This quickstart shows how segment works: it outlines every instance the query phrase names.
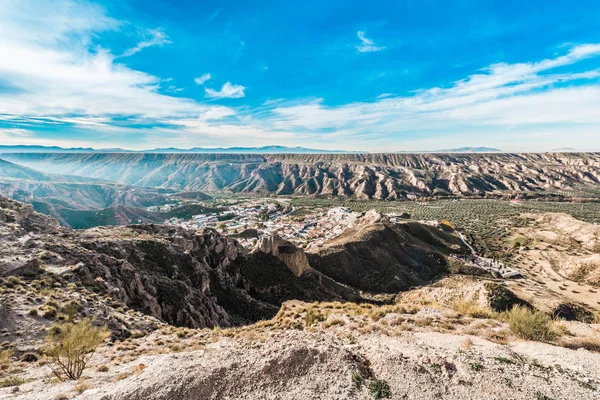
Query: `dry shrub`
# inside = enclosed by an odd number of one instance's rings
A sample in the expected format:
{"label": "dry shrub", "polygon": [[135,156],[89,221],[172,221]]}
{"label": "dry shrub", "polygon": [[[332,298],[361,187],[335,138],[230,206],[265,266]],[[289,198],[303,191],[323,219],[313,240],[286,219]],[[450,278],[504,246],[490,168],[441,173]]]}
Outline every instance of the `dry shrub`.
{"label": "dry shrub", "polygon": [[343,326],[346,324],[344,320],[337,318],[335,318],[328,321],[323,324],[323,327],[326,328],[333,326]]}
{"label": "dry shrub", "polygon": [[467,337],[461,341],[461,347],[466,348],[464,349],[469,349],[473,346],[473,342],[471,338]]}
{"label": "dry shrub", "polygon": [[520,305],[515,305],[511,310],[504,313],[504,316],[513,334],[522,339],[538,341],[550,341],[556,339],[560,334],[553,329],[552,321],[548,315],[540,311],[531,309]]}
{"label": "dry shrub", "polygon": [[375,322],[379,321],[382,318],[386,316],[388,312],[387,311],[386,309],[381,308],[379,309],[375,309],[369,313],[369,318]]}
{"label": "dry shrub", "polygon": [[11,348],[0,351],[0,370],[8,369],[9,365],[11,364],[12,358],[14,353],[12,348]]}
{"label": "dry shrub", "polygon": [[560,345],[567,348],[575,350],[582,348],[594,352],[600,352],[600,338],[596,336],[597,337],[579,337],[561,341]]}
{"label": "dry shrub", "polygon": [[75,380],[80,378],[89,360],[96,349],[110,334],[106,328],[93,326],[89,319],[85,319],[76,324],[70,323],[59,325],[49,331],[47,339],[47,345],[44,352],[54,375],[61,380],[69,379]]}
{"label": "dry shrub", "polygon": [[143,363],[140,363],[132,368],[132,373],[138,375],[142,373],[146,367],[147,366]]}
{"label": "dry shrub", "polygon": [[80,380],[73,388],[73,390],[79,394],[81,394],[92,386],[88,383],[84,380]]}
{"label": "dry shrub", "polygon": [[476,302],[472,300],[458,300],[451,303],[451,308],[455,311],[461,314],[470,316],[474,318],[491,318],[495,315],[492,312],[481,306]]}
{"label": "dry shrub", "polygon": [[307,327],[311,326],[326,319],[326,317],[320,310],[309,307],[306,311],[305,319],[305,323]]}

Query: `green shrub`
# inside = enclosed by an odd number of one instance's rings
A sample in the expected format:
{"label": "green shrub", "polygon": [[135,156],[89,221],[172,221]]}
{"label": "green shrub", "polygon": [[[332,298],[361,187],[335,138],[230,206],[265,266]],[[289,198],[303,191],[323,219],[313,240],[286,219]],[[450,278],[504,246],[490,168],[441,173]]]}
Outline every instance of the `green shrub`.
{"label": "green shrub", "polygon": [[374,399],[391,398],[392,394],[389,384],[384,380],[374,380],[369,385],[369,391]]}
{"label": "green shrub", "polygon": [[48,360],[53,373],[58,379],[63,380],[68,379],[75,380],[80,378],[89,360],[98,346],[110,335],[109,331],[105,328],[92,326],[90,319],[85,319],[76,324],[67,323],[50,330],[47,339],[47,345],[44,352]]}
{"label": "green shrub", "polygon": [[510,327],[511,331],[517,336],[523,339],[539,341],[549,341],[555,339],[558,335],[556,331],[552,329],[552,322],[548,315],[538,310],[532,310],[524,306],[516,305],[509,311],[505,312],[505,318]]}

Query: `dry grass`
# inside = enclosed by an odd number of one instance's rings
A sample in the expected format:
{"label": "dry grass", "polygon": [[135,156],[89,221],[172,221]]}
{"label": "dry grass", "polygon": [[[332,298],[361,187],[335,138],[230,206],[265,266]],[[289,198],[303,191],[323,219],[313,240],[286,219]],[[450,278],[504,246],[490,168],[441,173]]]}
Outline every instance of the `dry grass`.
{"label": "dry grass", "polygon": [[147,366],[143,363],[140,363],[132,368],[132,373],[138,375],[142,373],[146,367]]}
{"label": "dry grass", "polygon": [[0,351],[0,370],[3,370],[8,369],[12,361],[13,354],[13,350],[14,349],[10,348],[5,350]]}
{"label": "dry grass", "polygon": [[333,319],[326,321],[323,325],[324,328],[327,328],[333,326],[343,326],[346,324],[344,320],[337,318],[333,318]]}
{"label": "dry grass", "polygon": [[552,321],[548,315],[540,311],[528,309],[530,308],[517,305],[510,310],[504,313],[504,317],[509,325],[513,334],[522,339],[546,342],[554,340],[561,335],[553,327]]}
{"label": "dry grass", "polygon": [[582,348],[594,352],[600,352],[600,337],[596,336],[594,337],[581,337],[573,338],[562,340],[559,344],[564,347],[575,350]]}
{"label": "dry grass", "polygon": [[486,308],[482,307],[476,302],[472,300],[458,300],[450,304],[451,309],[461,314],[470,316],[474,318],[494,318],[494,313]]}
{"label": "dry grass", "polygon": [[86,380],[81,380],[73,387],[73,391],[78,392],[76,393],[81,394],[90,388],[92,385],[85,381]]}
{"label": "dry grass", "polygon": [[472,348],[473,344],[473,342],[471,338],[467,337],[461,341],[461,347],[468,349]]}

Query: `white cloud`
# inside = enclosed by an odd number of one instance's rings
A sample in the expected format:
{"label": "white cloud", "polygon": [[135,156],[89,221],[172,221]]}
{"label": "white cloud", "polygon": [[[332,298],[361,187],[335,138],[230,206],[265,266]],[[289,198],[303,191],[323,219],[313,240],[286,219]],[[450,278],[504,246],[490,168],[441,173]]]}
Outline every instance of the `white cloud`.
{"label": "white cloud", "polygon": [[[159,92],[161,79],[141,71],[134,70],[117,61],[111,51],[97,46],[93,41],[104,32],[117,29],[124,24],[107,16],[102,8],[84,1],[60,0],[52,3],[29,0],[6,0],[3,4],[3,11],[0,15],[0,78],[16,90],[10,92],[0,92],[0,114],[4,115],[4,120],[17,120],[21,123],[67,123],[109,130],[114,117],[123,116],[146,121],[154,121],[166,118],[197,118],[212,108],[191,99],[170,96]],[[153,30],[151,39],[138,45],[139,49],[166,41],[166,35],[159,30]],[[79,116],[69,121],[65,117],[73,115]]]}
{"label": "white cloud", "polygon": [[[256,108],[245,107],[231,108],[168,95],[181,89],[168,80],[129,67],[109,49],[98,47],[98,40],[104,32],[124,33],[132,25],[109,18],[101,7],[84,1],[60,0],[49,2],[30,0],[3,0],[0,16],[0,80],[15,90],[0,92],[0,123],[10,129],[0,128],[0,143],[52,144],[102,147],[101,142],[134,148],[162,147],[166,138],[174,145],[223,145],[225,138],[230,145],[261,145],[273,143],[364,150],[382,150],[456,147],[457,140],[466,145],[476,143],[503,148],[520,144],[531,150],[539,146],[564,147],[575,141],[586,142],[586,147],[600,147],[600,84],[600,70],[591,68],[581,60],[600,56],[600,44],[587,44],[574,47],[560,55],[536,62],[490,65],[463,79],[441,87],[429,88],[401,96],[392,87],[372,101],[329,106],[326,99],[313,100],[271,100]],[[206,96],[212,98],[243,98],[246,87],[227,82],[219,89],[205,88]],[[50,138],[38,127],[61,126],[73,127],[75,133],[55,134]],[[360,47],[367,51],[381,48],[359,31]],[[134,48],[143,49],[149,43],[167,39],[152,35]],[[128,127],[126,121],[140,122],[145,128]]]}
{"label": "white cloud", "polygon": [[147,39],[138,43],[136,46],[125,51],[120,57],[127,57],[135,54],[146,48],[153,46],[163,46],[161,45],[172,43],[160,27],[155,29],[151,29],[146,32]]}
{"label": "white cloud", "polygon": [[206,96],[212,98],[242,98],[246,96],[244,92],[246,88],[240,85],[232,84],[230,82],[226,82],[222,87],[220,91],[215,90],[210,88],[205,89]]}
{"label": "white cloud", "polygon": [[[352,103],[335,107],[325,106],[321,100],[298,105],[276,108],[273,124],[278,127],[289,126],[302,129],[348,129],[355,133],[376,131],[383,135],[395,132],[433,130],[445,127],[450,131],[454,128],[480,126],[487,130],[501,127],[505,128],[520,124],[553,124],[560,123],[583,124],[600,124],[600,87],[595,79],[600,77],[600,69],[574,73],[553,73],[553,69],[573,64],[586,58],[600,55],[600,44],[575,46],[566,55],[533,63],[503,64],[492,65],[480,72],[458,81],[446,88],[434,88],[420,91],[411,96],[387,96],[368,103]],[[568,86],[574,81],[578,81],[577,85]]]}
{"label": "white cloud", "polygon": [[194,82],[198,85],[202,85],[206,82],[211,79],[211,75],[210,73],[206,73],[201,76],[194,79]]}
{"label": "white cloud", "polygon": [[385,46],[376,46],[374,41],[366,37],[364,31],[358,31],[357,36],[361,42],[361,44],[357,45],[356,48],[359,52],[363,53],[364,52],[377,52],[385,49]]}

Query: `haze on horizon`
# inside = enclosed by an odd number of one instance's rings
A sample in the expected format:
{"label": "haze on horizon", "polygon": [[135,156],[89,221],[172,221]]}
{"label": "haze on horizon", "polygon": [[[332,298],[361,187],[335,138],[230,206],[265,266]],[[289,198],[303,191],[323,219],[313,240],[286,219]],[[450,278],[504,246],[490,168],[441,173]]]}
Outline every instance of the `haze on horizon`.
{"label": "haze on horizon", "polygon": [[276,145],[333,150],[387,152],[483,146],[510,151],[545,151],[559,148],[600,149],[600,3],[591,1],[516,2],[440,1],[401,2],[383,1],[367,5],[357,1],[264,2],[135,0],[109,1],[61,0],[4,0],[0,17],[0,145],[34,145],[131,149],[213,147],[254,147]]}

